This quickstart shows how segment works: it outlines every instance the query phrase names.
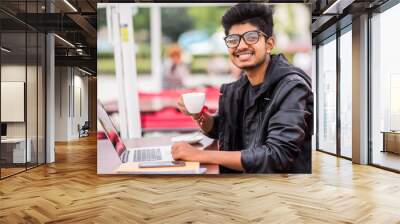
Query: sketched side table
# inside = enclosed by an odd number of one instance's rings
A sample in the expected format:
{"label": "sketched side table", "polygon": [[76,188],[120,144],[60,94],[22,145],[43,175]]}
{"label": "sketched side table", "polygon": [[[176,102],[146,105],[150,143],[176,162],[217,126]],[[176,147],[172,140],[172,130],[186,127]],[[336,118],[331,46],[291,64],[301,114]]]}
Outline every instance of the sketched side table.
{"label": "sketched side table", "polygon": [[384,131],[380,133],[383,133],[383,148],[382,152],[390,152],[398,154],[400,154],[400,131]]}

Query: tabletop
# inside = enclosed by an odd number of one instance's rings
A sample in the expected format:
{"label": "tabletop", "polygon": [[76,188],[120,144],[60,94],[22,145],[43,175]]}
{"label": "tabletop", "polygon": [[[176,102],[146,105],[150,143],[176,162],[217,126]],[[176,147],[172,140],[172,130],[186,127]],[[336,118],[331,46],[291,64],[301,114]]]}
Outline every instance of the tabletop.
{"label": "tabletop", "polygon": [[[121,163],[120,159],[108,139],[102,140],[97,140],[97,174],[117,174],[115,171]],[[128,139],[124,140],[126,147],[130,148],[135,147],[140,147],[155,146],[172,144],[170,137],[147,137],[143,138]],[[201,140],[199,144],[193,145],[204,150],[216,150],[218,149],[216,141],[210,138],[204,137],[202,141]],[[206,174],[219,174],[219,166],[214,164],[201,164],[200,166],[207,169]]]}

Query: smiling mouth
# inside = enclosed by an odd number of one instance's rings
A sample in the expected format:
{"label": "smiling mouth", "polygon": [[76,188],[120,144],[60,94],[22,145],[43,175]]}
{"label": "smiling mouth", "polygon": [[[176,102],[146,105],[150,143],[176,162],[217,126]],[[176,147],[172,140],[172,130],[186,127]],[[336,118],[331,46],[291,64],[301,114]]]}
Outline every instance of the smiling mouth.
{"label": "smiling mouth", "polygon": [[250,59],[254,54],[254,52],[248,51],[244,52],[240,52],[236,54],[235,53],[236,58],[237,58],[242,61],[246,61]]}
{"label": "smiling mouth", "polygon": [[254,55],[254,52],[248,51],[244,51],[246,52],[240,52],[235,54],[236,57],[239,57],[243,55],[247,56],[251,56]]}

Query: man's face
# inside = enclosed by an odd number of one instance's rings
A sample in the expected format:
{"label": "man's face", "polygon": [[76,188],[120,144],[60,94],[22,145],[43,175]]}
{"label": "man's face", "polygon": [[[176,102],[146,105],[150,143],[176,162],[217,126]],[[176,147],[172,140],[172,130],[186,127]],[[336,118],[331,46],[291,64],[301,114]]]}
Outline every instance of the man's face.
{"label": "man's face", "polygon": [[171,59],[174,64],[180,64],[181,60],[181,55],[176,53],[176,54],[171,55]]}
{"label": "man's face", "polygon": [[[234,48],[228,48],[230,58],[234,65],[241,69],[247,70],[256,68],[265,62],[267,54],[271,51],[271,47],[266,41],[266,37],[259,32],[259,38],[257,43],[249,45],[244,41],[243,37],[242,37],[238,46]],[[241,35],[249,31],[255,31],[260,29],[255,26],[248,23],[243,24],[237,24],[232,26],[229,31],[229,35],[233,34],[237,34]]]}

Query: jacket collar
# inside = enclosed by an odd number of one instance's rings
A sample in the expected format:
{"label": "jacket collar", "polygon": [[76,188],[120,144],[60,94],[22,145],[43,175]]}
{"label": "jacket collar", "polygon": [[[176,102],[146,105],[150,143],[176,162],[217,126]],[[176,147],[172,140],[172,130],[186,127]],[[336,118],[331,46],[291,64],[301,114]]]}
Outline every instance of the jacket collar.
{"label": "jacket collar", "polygon": [[[260,89],[259,93],[261,93],[265,92],[272,83],[275,83],[275,77],[271,74],[274,69],[273,68],[275,65],[278,58],[276,57],[281,55],[271,55],[270,57],[269,66],[268,64],[267,69],[265,72],[264,79]],[[248,85],[250,85],[250,83],[248,79],[247,75],[243,70],[243,74],[242,76],[239,80],[239,90],[243,89],[244,88]]]}
{"label": "jacket collar", "polygon": [[[286,76],[294,73],[298,73],[300,75],[304,77],[302,78],[308,79],[307,75],[302,74],[302,72],[298,72],[295,67],[289,64],[287,60],[283,54],[279,54],[275,55],[271,55],[270,57],[269,66],[268,64],[267,69],[265,72],[264,79],[259,91],[258,95],[260,95],[264,93],[269,89],[277,84],[280,80]],[[250,85],[247,75],[243,75],[239,81],[239,86],[237,86],[241,89],[246,87],[246,85]]]}

